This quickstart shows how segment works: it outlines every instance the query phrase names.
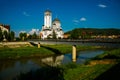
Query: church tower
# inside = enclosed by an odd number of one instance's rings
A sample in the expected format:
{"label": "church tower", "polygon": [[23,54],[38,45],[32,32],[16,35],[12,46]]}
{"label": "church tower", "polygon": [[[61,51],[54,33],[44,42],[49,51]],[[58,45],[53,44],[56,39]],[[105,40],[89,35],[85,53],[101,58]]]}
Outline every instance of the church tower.
{"label": "church tower", "polygon": [[52,18],[52,14],[50,10],[46,10],[44,13],[44,28],[51,28]]}
{"label": "church tower", "polygon": [[63,29],[62,31],[60,20],[57,18],[52,21],[52,12],[50,10],[46,10],[44,13],[44,25],[42,27],[42,31],[41,29],[40,35],[41,39],[53,38],[53,31],[55,31],[56,37],[57,38],[63,38],[63,33],[64,35]]}

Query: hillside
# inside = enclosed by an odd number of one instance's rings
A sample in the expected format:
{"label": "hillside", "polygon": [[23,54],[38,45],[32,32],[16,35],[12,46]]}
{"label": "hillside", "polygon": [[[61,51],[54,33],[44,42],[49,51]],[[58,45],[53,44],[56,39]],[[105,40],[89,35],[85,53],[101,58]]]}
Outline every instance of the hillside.
{"label": "hillside", "polygon": [[120,34],[120,29],[111,28],[107,29],[103,29],[91,28],[76,28],[72,30],[65,33],[66,34],[70,34],[71,39],[72,38],[76,38],[74,39],[79,38],[81,37],[82,39],[83,37],[86,38],[90,38],[92,36],[99,36],[97,35],[102,36],[109,36],[114,35],[119,36]]}

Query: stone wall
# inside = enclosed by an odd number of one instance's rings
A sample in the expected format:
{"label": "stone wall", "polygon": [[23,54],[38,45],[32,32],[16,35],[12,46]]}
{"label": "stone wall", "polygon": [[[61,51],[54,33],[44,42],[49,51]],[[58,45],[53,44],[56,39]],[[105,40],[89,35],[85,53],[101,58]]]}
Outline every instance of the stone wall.
{"label": "stone wall", "polygon": [[0,42],[0,47],[10,47],[11,48],[22,47],[33,46],[28,42]]}

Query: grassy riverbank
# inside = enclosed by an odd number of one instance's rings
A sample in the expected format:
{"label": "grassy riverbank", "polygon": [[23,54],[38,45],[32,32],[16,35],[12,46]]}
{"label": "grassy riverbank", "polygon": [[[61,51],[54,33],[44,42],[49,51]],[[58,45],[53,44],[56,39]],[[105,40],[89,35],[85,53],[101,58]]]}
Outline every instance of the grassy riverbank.
{"label": "grassy riverbank", "polygon": [[[86,63],[84,65],[80,65],[72,64],[65,65],[65,72],[64,79],[67,80],[111,80],[118,79],[116,80],[120,79],[119,77],[120,71],[119,72],[120,68],[119,69],[120,65],[120,49],[114,49],[116,50],[106,51],[102,54],[97,56],[91,60],[90,60]],[[116,68],[118,69],[115,69]]]}
{"label": "grassy riverbank", "polygon": [[[116,67],[117,64],[120,64],[120,49],[113,49],[115,50],[106,51],[102,54],[97,56],[91,60],[90,60],[84,64],[81,65],[81,64],[70,63],[65,65],[61,65],[56,67],[50,67],[52,66],[44,67],[39,69],[34,72],[34,76],[32,71],[29,72],[24,74],[24,73],[19,76],[18,79],[18,80],[32,80],[30,79],[36,80],[40,79],[45,80],[78,80],[98,80],[98,76],[99,78],[103,73],[106,74],[108,74],[104,72],[110,71],[112,67],[114,70],[114,66]],[[36,46],[32,47],[28,46],[24,47],[11,48],[7,47],[1,47],[0,50],[0,59],[17,59],[21,58],[38,57],[43,57],[56,54],[60,54],[71,53],[72,51],[72,45],[69,45],[59,44],[57,45],[41,45],[41,48],[37,48]],[[77,51],[87,50],[98,49],[102,48],[103,47],[95,46],[77,46]],[[118,75],[117,71],[114,72],[117,72],[113,75]],[[103,80],[111,80],[109,79],[100,79]],[[118,70],[119,72],[120,70],[120,69]],[[113,78],[116,79],[118,78]],[[49,73],[51,74],[48,74]],[[29,79],[28,78],[29,76]]]}
{"label": "grassy riverbank", "polygon": [[[87,63],[83,64],[70,63],[65,65],[61,65],[56,67],[49,66],[47,67],[43,67],[35,71],[31,71],[25,74],[22,74],[16,79],[21,80],[29,80],[27,79],[31,80],[33,79],[36,80],[119,80],[120,68],[119,69],[120,65],[120,55],[119,57],[120,53],[120,49],[114,49],[116,50],[106,51],[105,53],[98,56],[91,60]],[[115,58],[110,58],[104,57],[107,55],[108,57],[108,53],[111,57],[112,55],[114,56],[118,56],[117,58],[113,57]],[[95,62],[97,61],[97,63],[95,64],[90,63],[96,61]],[[112,63],[108,61],[113,61]],[[102,59],[102,63],[101,61]],[[33,74],[34,72],[34,76]]]}
{"label": "grassy riverbank", "polygon": [[[60,54],[71,53],[72,51],[72,45],[69,45],[60,44],[56,45],[42,45],[40,46],[42,47],[38,48],[35,46],[31,47],[31,46],[22,47],[24,46],[20,47],[13,48],[7,47],[1,47],[0,50],[0,59],[14,59],[23,58],[38,57],[43,57],[56,54]],[[91,49],[97,49],[101,47],[96,46],[98,47],[94,46],[95,47],[91,46],[77,46],[77,51]]]}

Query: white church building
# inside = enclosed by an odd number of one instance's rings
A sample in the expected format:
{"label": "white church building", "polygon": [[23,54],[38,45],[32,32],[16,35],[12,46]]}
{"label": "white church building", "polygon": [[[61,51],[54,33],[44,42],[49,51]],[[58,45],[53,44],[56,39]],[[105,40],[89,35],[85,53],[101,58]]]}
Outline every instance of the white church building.
{"label": "white church building", "polygon": [[42,29],[40,33],[41,39],[52,38],[53,38],[54,33],[55,34],[57,39],[62,38],[63,38],[64,33],[61,27],[61,24],[59,19],[57,18],[55,18],[52,22],[52,12],[50,10],[46,10],[44,13],[44,26],[43,24]]}

